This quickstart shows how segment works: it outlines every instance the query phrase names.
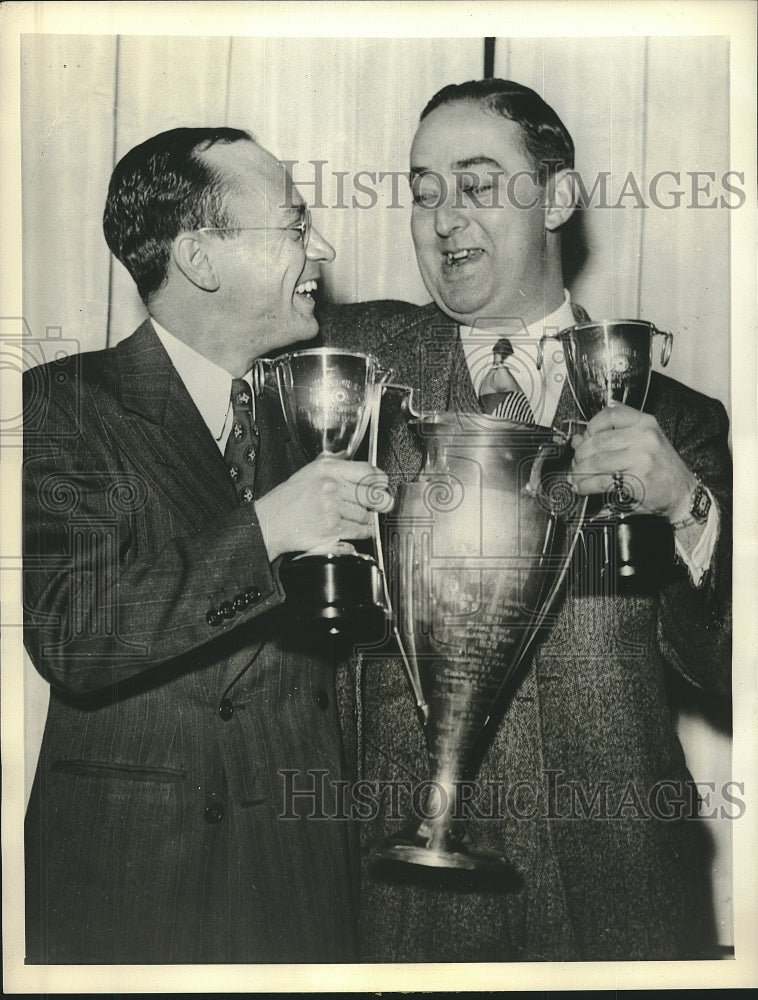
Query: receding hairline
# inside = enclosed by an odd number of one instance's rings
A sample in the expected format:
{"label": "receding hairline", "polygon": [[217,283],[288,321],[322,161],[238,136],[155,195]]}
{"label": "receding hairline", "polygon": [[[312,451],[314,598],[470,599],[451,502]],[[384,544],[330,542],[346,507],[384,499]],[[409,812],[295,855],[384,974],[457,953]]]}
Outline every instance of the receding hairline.
{"label": "receding hairline", "polygon": [[[464,96],[446,102],[437,106],[419,120],[412,142],[411,150],[421,129],[439,112],[470,104],[479,107],[486,117],[504,124],[513,126],[519,143],[521,151],[529,160],[533,159],[526,143],[525,131],[520,122],[502,113],[497,109],[488,104],[486,99],[475,97]],[[466,161],[472,161],[476,160],[483,162],[491,158],[485,153],[477,152],[457,159],[461,169],[465,169]],[[411,172],[415,169],[411,163]],[[423,165],[419,168],[423,170]]]}
{"label": "receding hairline", "polygon": [[283,180],[283,199],[287,197],[292,204],[281,203],[277,207],[294,218],[298,209],[306,204],[290,177],[286,166],[272,153],[253,139],[247,142],[240,140],[236,142],[214,143],[203,150],[195,150],[208,168],[215,174],[223,196],[236,194],[243,195],[249,192],[250,162],[239,159],[225,160],[215,152],[218,147],[225,146],[229,147],[242,146],[246,152],[253,152],[254,166],[260,169],[260,175],[263,185],[272,176],[276,176],[276,181]]}

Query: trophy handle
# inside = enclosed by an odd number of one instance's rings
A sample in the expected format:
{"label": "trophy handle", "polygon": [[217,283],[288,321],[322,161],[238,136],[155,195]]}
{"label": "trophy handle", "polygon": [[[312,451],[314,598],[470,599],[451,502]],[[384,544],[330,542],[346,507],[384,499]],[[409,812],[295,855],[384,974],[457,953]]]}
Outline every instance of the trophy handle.
{"label": "trophy handle", "polygon": [[570,418],[562,421],[560,427],[554,426],[552,429],[560,438],[564,443],[568,443],[577,432],[587,427],[587,421],[574,418]]}
{"label": "trophy handle", "polygon": [[538,348],[536,363],[537,371],[541,370],[544,359],[544,347],[546,339],[550,338],[554,340],[554,335],[550,335],[546,333],[543,333],[540,338]]}
{"label": "trophy handle", "polygon": [[[380,405],[384,389],[392,375],[392,370],[379,368],[376,373],[376,379],[370,389],[370,398],[366,408],[368,412],[369,426],[368,459],[371,465],[376,467],[378,454],[378,440]],[[381,579],[385,604],[390,622],[395,622],[387,584],[379,520],[379,512],[374,510],[372,516],[373,538],[373,544]]]}
{"label": "trophy handle", "polygon": [[273,369],[274,363],[273,359],[261,357],[255,360],[252,371],[252,376],[253,388],[255,396],[260,397],[264,389],[266,377]]}
{"label": "trophy handle", "polygon": [[401,411],[406,420],[420,419],[423,414],[414,407],[413,402],[414,388],[405,384],[391,382],[387,381],[382,384],[382,393],[389,389],[395,390],[400,392],[404,395],[401,401]]}
{"label": "trophy handle", "polygon": [[256,400],[262,396],[264,389],[267,375],[273,371],[274,363],[272,359],[261,357],[255,360],[251,373],[253,390],[252,405],[253,422],[256,418]]}
{"label": "trophy handle", "polygon": [[[415,650],[410,658],[399,633],[388,587],[379,520],[379,511],[373,511],[373,541],[381,578],[385,603],[390,623],[391,630],[402,657],[418,711],[425,724],[428,717],[428,706],[423,695],[420,676],[415,665]],[[378,444],[379,413],[382,396],[387,389],[394,389],[404,392],[401,408],[407,420],[410,415],[418,417],[411,404],[413,389],[408,386],[389,382],[393,371],[379,368],[375,385],[375,397],[372,401],[372,410],[370,422],[368,454],[370,464],[377,466]],[[403,583],[411,586],[413,581],[409,580]]]}
{"label": "trophy handle", "polygon": [[662,367],[666,367],[670,359],[673,343],[673,335],[670,333],[661,331],[654,328],[653,333],[655,335],[659,335],[663,337],[663,343],[661,347],[661,356],[660,361]]}

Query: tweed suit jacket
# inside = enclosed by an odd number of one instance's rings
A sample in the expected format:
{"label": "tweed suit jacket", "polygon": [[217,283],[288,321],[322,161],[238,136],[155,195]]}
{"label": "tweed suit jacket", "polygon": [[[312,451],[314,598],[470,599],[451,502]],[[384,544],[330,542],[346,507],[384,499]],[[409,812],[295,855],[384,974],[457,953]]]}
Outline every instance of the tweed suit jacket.
{"label": "tweed suit jacket", "polygon": [[[468,825],[476,844],[506,854],[518,872],[511,885],[451,891],[430,871],[393,884],[369,872],[368,857],[383,837],[404,825],[391,805],[363,825],[363,874],[361,902],[362,957],[378,961],[616,960],[703,957],[713,943],[713,926],[707,874],[709,844],[691,797],[692,784],[670,714],[668,688],[673,675],[725,699],[729,691],[731,659],[731,463],[727,441],[727,417],[721,404],[654,372],[646,405],[678,452],[714,493],[720,508],[720,532],[707,582],[697,589],[683,576],[647,596],[585,596],[569,591],[550,629],[494,721],[478,775],[478,788],[498,787],[503,798],[494,809],[491,796]],[[417,410],[476,410],[478,405],[454,323],[435,307],[385,301],[321,308],[321,330],[326,343],[374,353],[398,381],[418,388]],[[376,781],[421,781],[429,775],[423,738],[400,660],[377,656],[370,649],[362,655],[362,688],[358,693],[365,779]],[[421,467],[420,451],[400,413],[385,409],[378,462],[396,481],[413,476]],[[555,423],[578,415],[566,387],[560,399]],[[585,312],[575,309],[577,321],[587,320]]]}
{"label": "tweed suit jacket", "polygon": [[[345,824],[304,820],[314,803],[304,797],[287,806],[284,786],[307,790],[312,768],[339,779],[343,764],[331,650],[302,647],[278,611],[285,600],[275,566],[270,564],[253,508],[241,509],[222,456],[149,322],[117,346],[27,372],[24,489],[26,642],[31,658],[51,686],[49,713],[26,821],[27,962],[54,963],[351,961],[355,924],[349,835]],[[266,391],[256,412],[260,435],[256,495],[268,492],[304,462],[287,437],[276,398]],[[207,613],[238,597],[236,609],[218,625],[209,624]]]}

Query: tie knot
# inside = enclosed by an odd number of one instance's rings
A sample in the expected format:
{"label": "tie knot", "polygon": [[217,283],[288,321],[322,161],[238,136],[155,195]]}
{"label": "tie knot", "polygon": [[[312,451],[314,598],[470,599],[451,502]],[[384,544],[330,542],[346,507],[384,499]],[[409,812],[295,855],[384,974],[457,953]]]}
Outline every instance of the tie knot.
{"label": "tie knot", "polygon": [[508,368],[503,363],[492,367],[486,374],[480,386],[480,395],[486,395],[492,393],[496,393],[521,391],[518,383]]}
{"label": "tie knot", "polygon": [[510,339],[506,337],[502,337],[493,345],[493,365],[504,364],[507,359],[514,353],[513,347]]}

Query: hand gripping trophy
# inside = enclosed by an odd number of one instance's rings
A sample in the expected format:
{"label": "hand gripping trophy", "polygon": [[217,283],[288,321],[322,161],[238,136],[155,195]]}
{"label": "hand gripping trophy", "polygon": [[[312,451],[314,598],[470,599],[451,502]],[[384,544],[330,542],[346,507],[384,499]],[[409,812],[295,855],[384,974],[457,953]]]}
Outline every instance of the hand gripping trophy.
{"label": "hand gripping trophy", "polygon": [[[571,392],[584,420],[588,421],[605,407],[620,403],[640,410],[644,409],[651,378],[654,336],[662,336],[661,365],[665,367],[669,361],[673,340],[672,334],[659,331],[652,323],[640,320],[608,320],[601,322],[578,324],[562,331],[556,335],[563,348]],[[616,582],[622,589],[643,591],[668,577],[675,569],[673,529],[665,518],[652,514],[638,514],[633,511],[640,499],[635,494],[634,485],[620,473],[615,473],[613,488],[605,506],[593,519],[593,524],[604,531],[605,567],[613,570]],[[540,368],[547,334],[540,341],[538,364]]]}
{"label": "hand gripping trophy", "polygon": [[[380,368],[376,357],[329,348],[315,348],[288,353],[273,360],[261,359],[256,367],[256,390],[261,393],[266,372],[273,373],[288,430],[309,461],[326,456],[352,458],[370,427],[369,458],[375,465],[378,410],[382,384],[392,374]],[[340,544],[327,551],[294,553],[282,562],[279,575],[287,597],[286,608],[300,623],[333,633],[368,629],[377,619],[384,624],[388,613],[384,581],[379,564],[381,559],[355,550],[352,546]],[[374,550],[379,552],[378,517],[374,514]]]}

